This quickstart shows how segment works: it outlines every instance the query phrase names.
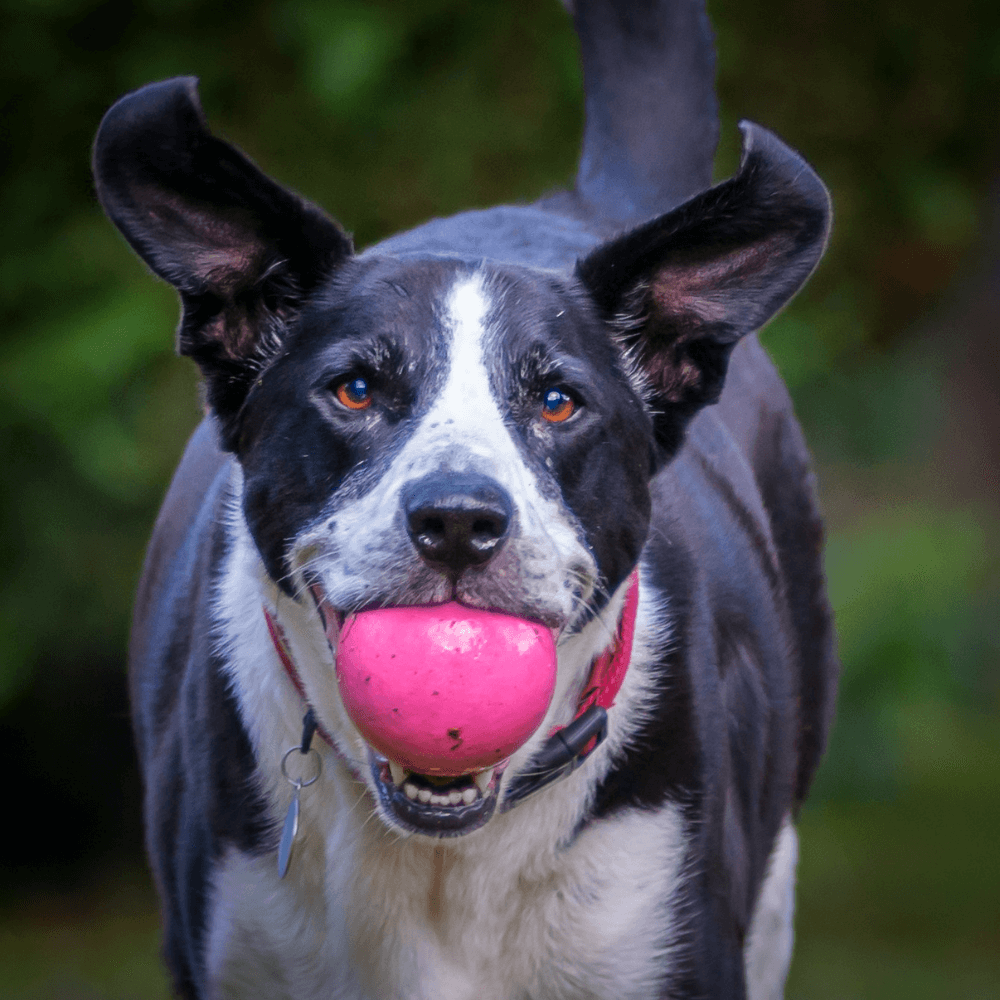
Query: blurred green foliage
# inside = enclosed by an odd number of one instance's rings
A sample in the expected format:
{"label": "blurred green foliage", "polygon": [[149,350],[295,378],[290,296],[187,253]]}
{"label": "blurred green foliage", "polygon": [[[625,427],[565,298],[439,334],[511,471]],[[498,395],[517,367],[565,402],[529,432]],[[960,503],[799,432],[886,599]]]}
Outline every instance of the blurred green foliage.
{"label": "blurred green foliage", "polygon": [[990,574],[995,568],[996,538],[988,539],[986,528],[996,514],[974,509],[936,510],[925,505],[875,511],[828,540],[827,563],[831,599],[836,610],[841,654],[845,668],[838,709],[834,766],[822,770],[817,793],[887,799],[894,790],[902,756],[904,723],[914,706],[941,701],[963,706],[990,704],[988,685],[995,684],[1000,648],[995,624],[1000,620],[1000,592]]}
{"label": "blurred green foliage", "polygon": [[[57,742],[67,719],[88,705],[95,746],[102,741],[102,711],[121,721],[125,706],[100,692],[120,689],[131,597],[159,499],[200,409],[194,368],[171,354],[177,307],[171,291],[150,278],[100,213],[91,186],[87,153],[100,117],[117,96],[148,81],[180,74],[197,74],[209,120],[277,178],[327,207],[364,245],[431,216],[502,201],[531,199],[572,179],[582,124],[581,80],[570,22],[555,0],[472,4],[449,0],[278,0],[233,7],[194,0],[0,0],[3,265],[0,269],[0,651],[0,716],[13,734],[0,750],[19,753],[26,787],[51,772],[53,757],[34,750],[30,736],[45,724],[70,807],[83,817],[87,795],[115,798],[121,786],[75,744]],[[835,745],[817,787],[817,801],[883,799],[899,791],[916,705],[946,704],[964,712],[995,708],[1000,677],[997,498],[982,489],[923,488],[922,469],[947,482],[952,433],[947,392],[957,348],[926,330],[982,250],[989,187],[1000,165],[1000,7],[995,0],[888,0],[868,6],[787,0],[712,0],[724,128],[717,173],[724,177],[737,163],[737,118],[750,117],[776,130],[811,160],[832,189],[837,218],[829,255],[803,294],[762,336],[788,381],[817,456],[832,529],[827,565],[846,665]],[[101,822],[136,808],[119,800]]]}

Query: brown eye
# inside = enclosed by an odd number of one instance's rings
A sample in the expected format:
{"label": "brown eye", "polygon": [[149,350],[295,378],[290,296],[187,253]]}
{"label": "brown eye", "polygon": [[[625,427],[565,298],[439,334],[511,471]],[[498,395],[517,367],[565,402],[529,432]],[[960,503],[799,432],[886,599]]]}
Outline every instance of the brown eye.
{"label": "brown eye", "polygon": [[542,408],[542,417],[550,422],[563,422],[573,415],[576,409],[576,403],[563,389],[556,387],[546,391],[543,397]]}
{"label": "brown eye", "polygon": [[348,408],[354,410],[360,410],[368,408],[372,402],[372,398],[367,381],[359,377],[340,384],[336,388],[335,393],[338,401]]}

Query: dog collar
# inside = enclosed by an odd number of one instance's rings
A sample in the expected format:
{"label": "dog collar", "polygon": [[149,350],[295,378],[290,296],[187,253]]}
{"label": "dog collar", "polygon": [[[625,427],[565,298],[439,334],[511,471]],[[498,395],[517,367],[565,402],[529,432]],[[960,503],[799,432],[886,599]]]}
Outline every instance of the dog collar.
{"label": "dog collar", "polygon": [[[504,799],[503,811],[507,811],[541,788],[575,770],[605,738],[607,733],[607,712],[613,705],[623,683],[631,659],[639,595],[638,570],[631,574],[619,626],[611,643],[593,662],[588,680],[581,694],[573,721],[566,726],[552,728],[545,743],[535,756],[531,773],[514,780]],[[262,608],[271,640],[288,677],[308,710],[312,712],[303,684],[294,663],[281,627],[266,607]],[[317,719],[316,731],[327,744],[336,751],[335,742]]]}
{"label": "dog collar", "polygon": [[639,596],[639,577],[636,569],[630,577],[624,606],[616,635],[608,648],[593,661],[590,675],[581,695],[574,720],[565,727],[554,727],[545,743],[532,760],[533,766],[531,772],[514,779],[505,796],[501,811],[507,811],[543,787],[575,770],[607,736],[607,712],[613,705],[622,685],[631,660]]}

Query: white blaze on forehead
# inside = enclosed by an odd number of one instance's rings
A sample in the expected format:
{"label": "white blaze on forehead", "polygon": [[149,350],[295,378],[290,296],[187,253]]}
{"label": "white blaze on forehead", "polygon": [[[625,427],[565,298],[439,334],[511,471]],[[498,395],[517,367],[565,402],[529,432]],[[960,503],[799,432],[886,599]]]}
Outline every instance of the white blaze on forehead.
{"label": "white blaze on forehead", "polygon": [[[491,476],[515,495],[522,490],[531,476],[504,420],[500,404],[491,385],[488,357],[488,342],[493,339],[487,324],[492,304],[482,276],[477,273],[459,277],[441,299],[441,321],[447,338],[447,373],[440,391],[386,478],[390,482],[395,473],[409,480],[434,470],[472,471]],[[513,495],[515,506],[523,508],[525,497]]]}
{"label": "white blaze on forehead", "polygon": [[429,430],[454,435],[456,428],[462,427],[472,433],[471,440],[454,439],[454,445],[468,444],[478,453],[484,443],[496,446],[498,433],[507,439],[503,451],[509,451],[513,445],[492,392],[485,356],[486,324],[489,302],[480,275],[472,275],[460,279],[451,289],[444,303],[444,323],[451,336],[448,374],[441,392],[423,425]]}
{"label": "white blaze on forehead", "polygon": [[478,351],[482,340],[486,315],[489,304],[479,275],[472,275],[459,280],[452,288],[445,305],[447,318],[456,338],[456,346],[475,345],[474,350]]}
{"label": "white blaze on forehead", "polygon": [[[490,378],[490,347],[499,342],[502,331],[490,328],[491,313],[502,323],[502,310],[494,308],[482,276],[477,273],[459,278],[444,298],[443,323],[451,338],[448,353],[448,370],[442,389],[400,458],[408,459],[408,474],[414,479],[419,472],[441,469],[476,472],[489,476],[510,493],[523,532],[547,536],[557,549],[565,546],[552,537],[569,527],[562,507],[544,499],[535,475],[526,464],[503,413]],[[576,547],[575,531],[569,530],[574,540],[568,546]]]}

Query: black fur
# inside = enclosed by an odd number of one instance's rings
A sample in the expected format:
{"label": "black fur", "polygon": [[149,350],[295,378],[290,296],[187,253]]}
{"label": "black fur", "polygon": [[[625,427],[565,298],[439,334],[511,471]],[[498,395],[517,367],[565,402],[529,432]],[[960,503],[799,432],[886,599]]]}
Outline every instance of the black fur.
{"label": "black fur", "polygon": [[226,543],[220,508],[228,476],[215,443],[216,429],[206,422],[196,431],[166,500],[147,555],[136,603],[136,618],[146,625],[133,631],[129,661],[148,665],[146,670],[131,672],[131,697],[137,746],[145,780],[147,845],[164,911],[164,955],[181,997],[201,995],[197,983],[204,939],[206,893],[212,865],[228,844],[250,852],[265,849],[273,840],[264,802],[258,791],[254,755],[222,669],[210,613],[214,574]]}
{"label": "black fur", "polygon": [[621,224],[643,221],[676,206],[709,187],[718,134],[717,102],[714,89],[715,59],[711,29],[703,5],[696,2],[664,3],[659,0],[634,0],[626,4],[603,0],[575,5],[574,20],[580,39],[586,97],[586,127],[575,191],[597,214]]}

